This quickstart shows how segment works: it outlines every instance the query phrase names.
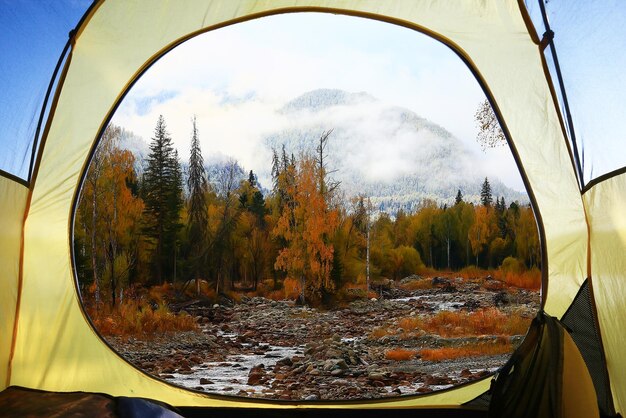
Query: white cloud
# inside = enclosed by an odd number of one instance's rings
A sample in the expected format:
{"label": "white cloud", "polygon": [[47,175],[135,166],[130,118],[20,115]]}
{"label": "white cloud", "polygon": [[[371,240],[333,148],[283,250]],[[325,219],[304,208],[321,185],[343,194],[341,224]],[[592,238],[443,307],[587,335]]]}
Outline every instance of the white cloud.
{"label": "white cloud", "polygon": [[[473,115],[478,103],[485,98],[478,84],[458,57],[441,44],[413,31],[379,22],[343,16],[310,14],[273,16],[218,30],[196,37],[172,51],[153,66],[133,88],[115,115],[114,121],[148,140],[152,134],[158,115],[163,114],[182,159],[187,159],[191,128],[191,116],[197,115],[203,153],[233,156],[246,168],[266,166],[271,157],[261,141],[267,134],[292,127],[297,122],[275,112],[286,102],[305,92],[320,88],[335,88],[351,92],[366,91],[386,103],[405,107],[446,128],[476,151]],[[322,114],[323,120],[298,119],[297,123],[316,123],[330,127],[341,118],[353,118],[364,135],[371,139],[346,163],[370,176],[389,181],[411,169],[411,160],[417,151],[413,137],[396,135],[391,144],[385,136],[385,120],[369,120],[335,109]],[[496,152],[487,154],[487,169],[517,189],[522,185],[517,173],[507,174],[513,166],[511,158]]]}

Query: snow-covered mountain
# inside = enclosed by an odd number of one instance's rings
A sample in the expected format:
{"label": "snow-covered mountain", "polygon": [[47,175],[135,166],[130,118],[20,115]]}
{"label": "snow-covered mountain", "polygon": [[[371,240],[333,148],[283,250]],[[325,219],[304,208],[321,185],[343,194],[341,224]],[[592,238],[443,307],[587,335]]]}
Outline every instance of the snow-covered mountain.
{"label": "snow-covered mountain", "polygon": [[[368,195],[379,210],[393,214],[400,208],[412,211],[425,199],[432,199],[441,204],[451,204],[460,188],[466,201],[478,202],[482,184],[486,176],[480,154],[474,154],[465,144],[442,127],[405,108],[387,105],[366,93],[351,93],[340,90],[318,89],[304,94],[289,101],[275,111],[282,121],[281,127],[260,138],[263,148],[281,150],[283,144],[288,154],[313,152],[323,132],[333,130],[327,146],[328,168],[334,170],[333,177],[340,183],[346,198],[359,194]],[[140,166],[149,152],[148,143],[126,130],[121,143],[135,154]],[[507,187],[498,178],[489,178],[494,197],[502,196],[508,201],[528,202],[527,195]],[[216,154],[204,156],[211,182],[215,181],[216,177],[235,156]],[[262,186],[268,187],[271,167],[268,160],[263,167],[237,167],[237,175],[241,178],[247,177],[248,170],[253,169],[261,181]]]}
{"label": "snow-covered mountain", "polygon": [[[287,128],[266,138],[267,146],[278,149],[285,143],[287,151],[295,153],[314,150],[322,132],[333,129],[328,145],[329,167],[337,170],[334,176],[348,196],[360,193],[370,196],[373,202],[384,212],[395,213],[398,209],[413,210],[423,199],[433,199],[440,203],[452,203],[459,188],[467,201],[479,202],[482,183],[486,176],[480,161],[481,155],[474,155],[465,144],[445,129],[405,108],[386,105],[366,93],[349,93],[340,90],[322,89],[309,92],[285,104],[278,112],[289,118],[291,124]],[[509,188],[496,178],[489,178],[494,196],[503,196],[507,202],[515,201],[528,202],[527,195]]]}

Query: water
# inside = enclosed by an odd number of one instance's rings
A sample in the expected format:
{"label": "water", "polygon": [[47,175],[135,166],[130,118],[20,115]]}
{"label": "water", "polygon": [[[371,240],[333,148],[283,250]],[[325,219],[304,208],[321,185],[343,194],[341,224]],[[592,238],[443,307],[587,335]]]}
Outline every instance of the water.
{"label": "water", "polygon": [[[272,379],[262,385],[247,385],[249,372],[253,367],[263,364],[266,369],[274,367],[279,360],[286,357],[290,358],[303,352],[304,347],[285,347],[260,344],[268,350],[263,354],[243,354],[228,356],[225,361],[217,362],[206,362],[192,368],[192,372],[188,374],[172,373],[173,378],[167,379],[173,383],[184,387],[196,389],[201,388],[205,391],[210,393],[234,395],[243,390],[256,393],[265,391],[271,385]],[[236,338],[236,334],[221,334],[227,338]],[[200,379],[207,379],[212,383],[206,384],[200,384]]]}
{"label": "water", "polygon": [[427,300],[433,297],[430,295],[421,295],[419,296],[414,296],[401,298],[391,299],[392,301],[401,302],[420,301],[424,304],[432,308],[435,312],[444,311],[453,311],[457,310],[463,306],[463,303],[458,302],[454,301],[437,301]]}

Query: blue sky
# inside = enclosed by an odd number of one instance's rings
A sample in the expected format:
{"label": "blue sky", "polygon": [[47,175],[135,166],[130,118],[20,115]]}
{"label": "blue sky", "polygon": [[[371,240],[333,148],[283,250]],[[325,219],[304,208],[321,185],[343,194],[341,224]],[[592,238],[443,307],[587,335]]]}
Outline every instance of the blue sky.
{"label": "blue sky", "polygon": [[76,25],[90,4],[89,0],[56,1],[50,0],[0,0],[0,125],[0,168],[22,177],[27,177],[30,158],[30,142],[34,136],[44,96],[57,61],[68,38],[69,30]]}
{"label": "blue sky", "polygon": [[[196,88],[196,97],[206,91],[219,96],[234,95],[244,102],[253,97],[266,104],[275,103],[313,88],[332,87],[353,91],[367,91],[383,101],[408,108],[440,124],[469,144],[473,139],[472,107],[482,94],[473,78],[461,62],[446,48],[423,36],[392,25],[342,16],[306,14],[266,18],[219,30],[191,41],[164,58],[135,88],[127,104],[135,100],[137,116],[152,116],[154,109],[167,110],[162,106],[181,104],[176,99],[191,100],[190,91]],[[601,2],[552,0],[547,5],[572,109],[580,145],[584,144],[585,180],[623,166],[626,161],[626,140],[622,123],[626,113],[626,3],[622,0],[608,0]],[[26,178],[30,156],[29,141],[34,134],[42,100],[55,64],[67,38],[68,31],[75,26],[89,5],[91,0],[0,0],[0,168]],[[497,150],[491,157],[495,171],[510,164],[505,155],[499,155]],[[188,129],[183,132],[182,125],[189,123],[186,115],[183,122],[172,121],[172,129],[187,137]],[[148,137],[152,134],[135,121],[140,135]],[[176,61],[186,63],[185,71],[176,68]],[[535,0],[527,0],[534,11],[538,10]]]}

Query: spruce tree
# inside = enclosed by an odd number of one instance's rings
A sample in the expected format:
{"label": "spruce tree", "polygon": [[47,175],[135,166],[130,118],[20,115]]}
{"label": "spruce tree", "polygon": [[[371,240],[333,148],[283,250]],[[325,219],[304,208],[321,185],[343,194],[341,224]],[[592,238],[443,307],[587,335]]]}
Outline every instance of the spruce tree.
{"label": "spruce tree", "polygon": [[463,197],[462,193],[460,189],[458,189],[457,194],[455,198],[455,205],[457,205],[463,202]]}
{"label": "spruce tree", "polygon": [[486,207],[491,207],[493,201],[491,187],[487,177],[486,176],[481,189],[481,204]]}
{"label": "spruce tree", "polygon": [[187,235],[190,245],[190,266],[193,274],[197,280],[204,272],[202,267],[206,264],[204,259],[208,230],[208,210],[206,200],[206,196],[208,192],[208,182],[200,147],[197,127],[195,116],[192,121],[192,133],[189,163],[189,175],[187,181],[187,185],[189,193]]}
{"label": "spruce tree", "polygon": [[155,245],[153,256],[153,264],[157,283],[163,283],[165,275],[175,270],[177,243],[176,238],[177,232],[180,227],[179,216],[182,205],[182,175],[177,153],[172,144],[172,140],[167,131],[165,121],[161,114],[157,122],[150,147],[150,153],[147,158],[147,165],[144,172],[143,192],[145,221],[146,219],[145,234],[152,239]]}

